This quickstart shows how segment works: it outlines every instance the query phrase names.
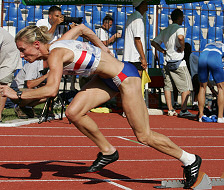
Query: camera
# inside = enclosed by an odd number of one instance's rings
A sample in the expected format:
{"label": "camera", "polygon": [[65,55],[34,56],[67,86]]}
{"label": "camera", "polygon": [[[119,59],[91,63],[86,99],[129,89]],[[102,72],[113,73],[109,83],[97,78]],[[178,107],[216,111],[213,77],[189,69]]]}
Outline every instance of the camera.
{"label": "camera", "polygon": [[79,24],[81,24],[83,21],[83,17],[70,17],[64,16],[64,22],[60,23],[60,25],[68,25],[68,24],[73,22]]}

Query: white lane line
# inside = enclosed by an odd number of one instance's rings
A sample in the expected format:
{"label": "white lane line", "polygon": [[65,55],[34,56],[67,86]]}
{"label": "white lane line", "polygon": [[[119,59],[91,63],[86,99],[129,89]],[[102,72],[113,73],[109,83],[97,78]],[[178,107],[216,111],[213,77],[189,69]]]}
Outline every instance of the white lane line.
{"label": "white lane line", "polygon": [[[188,130],[193,131],[199,131],[197,130],[202,131],[206,130],[213,131],[224,131],[224,128],[215,128],[209,127],[211,128],[151,128],[149,129],[156,130],[177,130],[190,131]],[[32,126],[28,127],[22,126],[21,127],[19,126],[15,127],[11,126],[2,126],[1,129],[7,128],[11,128],[26,129],[71,129],[73,130],[77,128],[75,127],[45,127],[45,126],[43,127],[39,126],[41,127],[36,126],[38,127]],[[101,128],[99,127],[100,130],[132,130],[131,127],[119,128],[109,128],[111,127],[105,128]]]}
{"label": "white lane line", "polygon": [[[6,160],[0,160],[0,163],[37,163],[41,162],[41,163],[45,162],[51,164],[51,163],[60,162],[69,163],[74,164],[71,162],[91,162],[95,160],[10,160],[12,161]],[[180,162],[176,159],[146,159],[144,160],[118,160],[115,162]],[[224,161],[224,158],[218,159],[207,159],[203,158],[203,161]]]}
{"label": "white lane line", "polygon": [[[36,137],[51,138],[88,138],[85,136],[76,136],[60,135],[0,135],[0,137]],[[224,138],[224,136],[168,136],[166,137],[173,138]],[[119,138],[119,136],[104,136],[106,137],[115,138],[113,137]],[[131,138],[136,136],[124,136],[122,137],[126,137]]]}
{"label": "white lane line", "polygon": [[[28,145],[24,146],[9,146],[5,145],[7,146],[0,146],[0,148],[97,148],[97,146],[78,146],[80,145],[74,146],[63,146],[59,145],[45,146],[46,145],[38,146],[31,146],[33,145],[29,146]],[[224,146],[181,146],[179,147],[188,148],[224,148]],[[142,148],[149,147],[149,146],[142,144],[138,143],[143,146],[116,146],[114,147],[123,148]]]}
{"label": "white lane line", "polygon": [[[78,181],[76,182],[85,181],[144,181],[149,180],[147,181],[163,180],[181,180],[184,178],[141,178],[139,179],[69,179],[59,180],[61,179],[57,180],[35,180],[31,179],[25,180],[26,179],[21,180],[17,179],[19,180],[0,180],[0,183],[5,182],[71,182]],[[209,178],[214,179],[219,178],[220,180],[220,177],[210,177],[209,175]]]}

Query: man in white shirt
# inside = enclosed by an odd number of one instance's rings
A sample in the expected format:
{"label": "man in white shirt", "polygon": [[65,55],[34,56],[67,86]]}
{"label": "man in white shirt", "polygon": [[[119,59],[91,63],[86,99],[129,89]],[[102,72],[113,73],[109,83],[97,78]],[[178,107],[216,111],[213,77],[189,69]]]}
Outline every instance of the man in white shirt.
{"label": "man in white shirt", "polygon": [[64,17],[61,13],[61,8],[57,6],[51,6],[49,9],[48,16],[49,14],[48,18],[44,19],[41,19],[37,21],[36,26],[47,26],[49,31],[47,31],[53,35],[52,41],[50,43],[58,39],[63,35],[65,27],[64,25],[59,25],[64,21]]}
{"label": "man in white shirt", "polygon": [[99,39],[104,43],[104,45],[108,47],[113,55],[115,55],[115,54],[113,47],[113,43],[117,40],[115,39],[121,38],[121,33],[116,33],[110,37],[109,32],[109,30],[112,26],[113,22],[113,18],[110,16],[108,15],[104,17],[103,21],[103,25],[97,30],[96,34]]}
{"label": "man in white shirt", "polygon": [[[14,72],[18,69],[22,68],[22,60],[20,57],[20,53],[16,46],[15,42],[14,41],[14,37],[10,34],[4,29],[0,27],[0,84],[3,85],[9,85],[12,81],[14,77]],[[0,95],[0,122],[2,122],[2,112],[5,106],[5,105],[7,98]]]}
{"label": "man in white shirt", "polygon": [[[12,88],[16,91],[23,91],[29,89],[40,87],[44,85],[45,85],[48,74],[47,72],[48,68],[47,62],[42,60],[38,60],[32,63],[26,63],[16,76],[14,80],[12,81],[11,88]],[[23,104],[15,105],[15,112],[20,119],[25,119],[30,117],[30,118],[34,117],[34,114],[33,107],[37,105],[46,101],[46,99],[36,100],[35,99],[28,102],[24,102]]]}
{"label": "man in white shirt", "polygon": [[[171,98],[171,91],[173,91],[173,82],[181,94],[181,110],[179,116],[182,117],[190,117],[195,116],[187,110],[187,102],[189,95],[192,90],[192,83],[190,74],[186,65],[186,61],[183,60],[184,56],[184,51],[185,45],[184,34],[185,36],[184,30],[181,26],[184,18],[183,13],[180,9],[175,9],[171,14],[171,18],[173,23],[159,33],[159,35],[152,40],[151,45],[164,54],[165,64],[163,69],[165,76],[164,82],[165,84],[164,89],[166,102],[168,107],[168,115],[171,116],[178,115],[173,108]],[[166,50],[164,50],[160,45],[164,43]]]}
{"label": "man in white shirt", "polygon": [[123,60],[132,63],[138,70],[141,77],[142,71],[142,70],[147,68],[147,63],[145,54],[146,50],[145,41],[145,25],[143,15],[145,16],[145,12],[147,11],[147,2],[144,0],[133,0],[133,7],[134,5],[136,11],[129,16],[126,23],[125,33],[124,50],[124,56]]}

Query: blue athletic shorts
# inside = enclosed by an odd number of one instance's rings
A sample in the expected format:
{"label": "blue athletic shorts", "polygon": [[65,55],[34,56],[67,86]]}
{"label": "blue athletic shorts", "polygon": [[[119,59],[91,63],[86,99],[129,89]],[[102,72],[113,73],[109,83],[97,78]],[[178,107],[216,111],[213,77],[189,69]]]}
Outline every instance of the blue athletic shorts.
{"label": "blue athletic shorts", "polygon": [[124,67],[122,71],[116,76],[113,78],[106,79],[102,78],[101,78],[104,83],[113,90],[117,92],[119,92],[119,89],[118,88],[123,81],[128,77],[139,77],[140,79],[140,76],[136,67],[132,64],[128,62],[122,62],[124,63]]}
{"label": "blue athletic shorts", "polygon": [[224,82],[224,73],[222,59],[222,55],[219,53],[215,51],[204,51],[200,54],[198,66],[198,71],[199,81],[202,83],[204,83],[208,81],[209,71],[210,71],[213,77],[216,84],[222,82]]}

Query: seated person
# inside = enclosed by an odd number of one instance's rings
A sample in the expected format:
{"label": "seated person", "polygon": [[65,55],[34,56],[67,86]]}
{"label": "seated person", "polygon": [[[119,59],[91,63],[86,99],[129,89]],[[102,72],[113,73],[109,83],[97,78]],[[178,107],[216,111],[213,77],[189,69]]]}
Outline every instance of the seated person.
{"label": "seated person", "polygon": [[[16,91],[22,90],[20,91],[22,91],[34,88],[37,88],[41,86],[45,85],[48,74],[47,72],[48,68],[47,62],[42,60],[38,60],[33,63],[26,63],[16,76],[11,85],[11,87]],[[27,103],[23,102],[23,103],[19,105],[15,104],[15,112],[20,119],[33,118],[34,116],[34,112],[32,108],[37,105],[46,101],[46,97],[45,99],[37,100],[30,102],[32,103]]]}

